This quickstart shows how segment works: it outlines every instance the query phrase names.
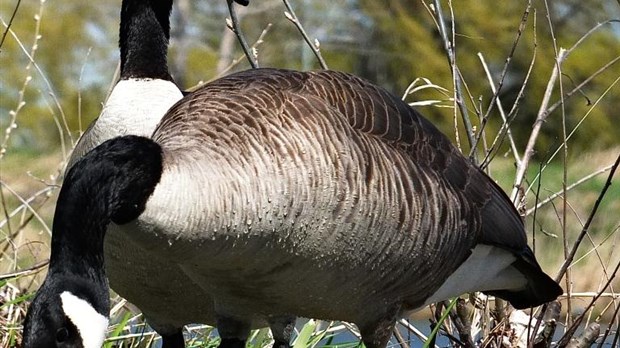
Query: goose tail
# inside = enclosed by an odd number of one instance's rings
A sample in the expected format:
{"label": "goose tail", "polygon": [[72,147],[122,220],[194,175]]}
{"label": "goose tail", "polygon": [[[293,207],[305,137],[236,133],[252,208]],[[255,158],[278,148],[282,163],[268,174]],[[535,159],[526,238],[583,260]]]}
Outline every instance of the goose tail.
{"label": "goose tail", "polygon": [[535,260],[533,252],[528,246],[525,251],[519,255],[517,259],[511,266],[526,278],[526,284],[524,288],[516,289],[508,289],[485,291],[486,294],[495,296],[501,298],[510,302],[512,306],[518,309],[524,309],[541,305],[554,300],[564,292],[558,283],[544,272]]}

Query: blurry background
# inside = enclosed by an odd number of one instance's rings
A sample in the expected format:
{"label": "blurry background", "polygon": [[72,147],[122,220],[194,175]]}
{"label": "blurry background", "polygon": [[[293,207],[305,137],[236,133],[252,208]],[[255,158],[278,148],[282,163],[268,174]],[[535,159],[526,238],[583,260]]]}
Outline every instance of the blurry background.
{"label": "blurry background", "polygon": [[[498,97],[507,112],[512,109],[511,131],[518,151],[526,147],[560,48],[570,48],[600,23],[565,59],[546,111],[550,111],[535,145],[535,154],[526,177],[528,194],[521,208],[528,216],[527,224],[531,239],[536,234],[536,253],[548,272],[554,276],[591,211],[620,149],[620,23],[607,21],[620,18],[620,2],[611,0],[588,0],[534,1],[526,14],[527,1],[454,1],[452,14],[447,1],[442,2],[444,18],[450,27],[454,18],[456,60],[463,83],[466,106],[476,130],[494,95],[479,56],[483,57],[496,85],[506,67],[502,88]],[[117,46],[120,0],[93,2],[74,0],[5,0],[0,2],[2,40],[0,55],[0,167],[1,198],[0,221],[0,274],[9,274],[0,284],[13,291],[14,298],[37,288],[39,279],[32,276],[48,258],[51,220],[64,162],[81,133],[100,112],[101,106],[113,84],[119,55]],[[441,88],[427,88],[405,97],[408,102],[430,101],[417,108],[469,153],[460,115],[455,118],[452,72],[430,2],[399,0],[341,0],[335,1],[291,0],[291,4],[310,37],[317,40],[329,68],[358,74],[401,96],[414,80],[424,78]],[[226,26],[227,8],[225,0],[176,0],[171,22],[170,69],[182,90],[249,66],[233,34]],[[571,269],[572,275],[563,288],[587,294],[575,300],[570,310],[577,314],[590,300],[588,293],[598,291],[620,258],[620,187],[617,173]],[[250,45],[268,28],[257,48],[259,66],[309,70],[321,67],[293,24],[285,17],[282,0],[252,0],[247,8],[237,7],[242,29]],[[505,140],[488,170],[509,194],[515,175],[515,160]],[[606,293],[607,300],[592,312],[593,320],[600,314],[609,321],[619,301],[610,302],[620,285],[616,278]],[[491,141],[502,125],[497,107],[490,111],[485,131]],[[565,205],[561,200],[563,186],[569,186],[585,177],[589,180],[568,192]],[[559,192],[559,198],[541,207],[534,220],[534,205]],[[563,149],[565,135],[573,132]]]}
{"label": "blurry background", "polygon": [[[101,104],[112,81],[118,58],[117,42],[120,1],[108,1],[95,4],[76,0],[45,1],[40,26],[36,63],[47,82],[33,68],[30,74],[33,78],[25,92],[20,128],[11,138],[13,148],[43,150],[58,146],[60,139],[52,113],[59,118],[62,111],[48,93],[53,93],[63,108],[62,113],[74,138],[78,135],[80,117],[84,128],[99,113]],[[400,95],[415,78],[425,77],[446,88],[451,86],[451,74],[441,40],[429,13],[421,1],[401,0],[384,1],[359,0],[317,1],[293,0],[292,5],[310,36],[319,40],[321,50],[330,68],[360,75]],[[215,78],[236,58],[242,54],[235,37],[225,24],[228,11],[224,0],[176,0],[171,25],[170,68],[181,89]],[[493,74],[498,76],[511,49],[524,9],[525,1],[505,1],[482,0],[473,2],[454,1],[457,60],[460,70],[476,102],[487,104],[490,98],[489,86],[476,53],[483,54]],[[543,2],[535,1],[522,38],[512,58],[500,97],[504,104],[509,105],[514,101],[527,72],[535,49],[536,61],[513,130],[519,144],[525,145],[549,76],[555,54]],[[273,25],[258,48],[260,66],[308,70],[319,68],[318,63],[293,26],[284,16],[284,7],[281,0],[255,0],[248,8],[239,7],[242,27],[251,45],[269,23]],[[549,9],[558,47],[568,48],[596,24],[620,16],[620,5],[614,1],[592,1],[564,0],[549,2]],[[592,35],[563,65],[566,89],[570,89],[620,54],[620,24],[605,26]],[[615,88],[598,104],[571,143],[585,150],[596,150],[618,144],[620,127],[615,127],[620,88]],[[9,112],[18,104],[28,58],[12,34],[8,34],[2,47],[0,120],[6,125]],[[619,75],[620,67],[614,65],[581,90],[566,106],[569,127],[574,125],[597,97]],[[40,1],[23,0],[11,27],[26,51],[30,52]],[[448,133],[452,128],[451,110],[428,108],[421,111]],[[546,135],[540,139],[541,150],[560,143],[554,133],[561,118],[552,116],[543,131]],[[3,21],[8,22],[15,6],[15,1],[2,1],[0,11]],[[438,98],[430,93],[417,95],[415,99]],[[233,70],[249,68],[244,58]]]}

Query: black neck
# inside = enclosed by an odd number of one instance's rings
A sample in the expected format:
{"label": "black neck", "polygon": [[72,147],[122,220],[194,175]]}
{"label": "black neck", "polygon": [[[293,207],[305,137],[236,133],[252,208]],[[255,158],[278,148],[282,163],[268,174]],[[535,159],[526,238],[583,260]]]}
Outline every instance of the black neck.
{"label": "black neck", "polygon": [[170,34],[170,25],[169,18],[172,6],[172,0],[123,0],[121,12],[120,35],[119,43],[121,55],[121,78],[154,78],[173,81],[168,71],[167,56],[168,41]]}
{"label": "black neck", "polygon": [[106,230],[110,222],[123,224],[135,219],[143,212],[147,200],[158,183],[162,170],[162,160],[161,147],[149,139],[135,136],[126,136],[107,141],[90,152],[74,165],[67,175],[58,199],[54,220],[50,264],[50,272],[67,273],[97,281],[105,280],[103,245]]}

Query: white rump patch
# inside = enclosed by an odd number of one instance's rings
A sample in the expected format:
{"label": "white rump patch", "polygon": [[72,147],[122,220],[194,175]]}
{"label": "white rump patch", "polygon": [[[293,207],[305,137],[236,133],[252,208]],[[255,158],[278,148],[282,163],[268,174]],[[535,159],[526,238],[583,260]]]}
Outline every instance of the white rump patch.
{"label": "white rump patch", "polygon": [[77,328],[81,336],[84,348],[101,348],[105,339],[105,336],[109,321],[107,317],[99,313],[86,301],[78,297],[67,291],[60,295],[62,303],[62,307],[65,314]]}
{"label": "white rump patch", "polygon": [[503,289],[512,289],[516,290],[524,287],[527,281],[525,277],[511,265],[517,259],[513,254],[506,250],[488,245],[481,245],[476,246],[470,256],[457,270],[453,272],[437,291],[425,301],[425,306],[429,304],[444,300],[467,293],[477,291],[483,291]]}

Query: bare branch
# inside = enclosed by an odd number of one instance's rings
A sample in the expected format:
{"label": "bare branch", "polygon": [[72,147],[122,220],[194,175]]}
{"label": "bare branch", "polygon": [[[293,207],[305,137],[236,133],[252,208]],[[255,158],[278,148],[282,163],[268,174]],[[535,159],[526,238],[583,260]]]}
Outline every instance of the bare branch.
{"label": "bare branch", "polygon": [[570,53],[574,50],[582,43],[592,34],[603,26],[608,24],[615,23],[620,23],[620,19],[612,19],[599,23],[593,27],[586,33],[572,46],[568,49],[569,53]]}
{"label": "bare branch", "polygon": [[[34,16],[36,24],[35,27],[34,41],[29,52],[11,28],[0,18],[0,21],[16,41],[21,50],[28,59],[29,61],[24,70],[29,71],[31,67],[34,67],[44,81],[49,93],[53,100],[55,105],[60,113],[62,118],[66,119],[64,112],[55,94],[51,84],[41,68],[34,60],[35,54],[38,48],[38,42],[41,38],[40,32],[41,24],[41,20],[43,13],[43,2],[42,2],[38,13]],[[6,147],[8,143],[12,129],[16,128],[17,123],[15,123],[18,113],[25,104],[24,97],[25,90],[27,86],[32,79],[32,76],[28,73],[23,83],[22,88],[19,92],[19,100],[16,109],[10,111],[11,120],[5,131],[5,137],[0,148],[0,159],[2,159],[6,151]]]}
{"label": "bare branch", "polygon": [[[452,72],[454,87],[454,100],[461,114],[466,131],[469,144],[472,148],[475,142],[473,127],[470,120],[467,108],[464,102],[461,85],[462,84],[456,61],[453,45],[454,41],[449,39],[443,15],[441,4],[439,0],[433,0],[436,20],[439,26],[439,31]],[[454,24],[452,27],[452,35],[454,38]],[[452,23],[454,23],[453,11],[452,14]],[[451,9],[451,0],[449,3]]]}
{"label": "bare branch", "polygon": [[620,156],[619,154],[610,171],[608,178],[605,183],[597,199],[585,224],[575,242],[572,249],[566,258],[563,264],[555,278],[555,280],[559,282],[563,277],[568,267],[572,262],[579,246],[580,246],[581,242],[588,231],[589,228],[598,209],[598,208],[611,184],[614,175],[617,169],[620,164]]}
{"label": "bare branch", "polygon": [[536,28],[537,24],[536,15],[534,15],[533,18],[533,51],[531,60],[525,77],[522,83],[514,103],[510,111],[507,116],[507,122],[503,123],[494,140],[490,148],[480,166],[483,170],[489,164],[494,157],[499,147],[507,133],[507,131],[517,115],[518,106],[525,95],[525,90],[529,81],[536,61],[537,53],[537,39]]}
{"label": "bare branch", "polygon": [[9,273],[0,275],[0,281],[2,281],[8,279],[15,278],[28,275],[39,272],[41,269],[49,264],[49,260],[45,260],[45,261],[40,262],[26,269],[21,270],[16,272]]}
{"label": "bare branch", "polygon": [[549,102],[556,82],[558,78],[560,69],[559,67],[566,57],[567,51],[561,48],[557,57],[556,56],[556,61],[549,80],[540,106],[539,111],[523,155],[523,159],[517,169],[517,172],[513,187],[513,190],[510,197],[514,203],[518,206],[523,196],[521,188],[530,161],[534,153],[534,147],[538,138],[542,125],[549,114],[547,111]]}
{"label": "bare branch", "polygon": [[321,54],[320,49],[320,45],[319,41],[315,38],[314,42],[310,39],[299,20],[294,11],[288,0],[282,0],[287,10],[285,13],[286,18],[294,24],[316,57],[320,64],[323,69],[327,70],[328,67],[324,59]]}
{"label": "bare branch", "polygon": [[[503,86],[504,80],[508,71],[508,68],[524,30],[528,19],[531,8],[531,0],[529,0],[525,9],[517,31],[517,33],[512,45],[511,50],[505,61],[497,87],[496,87],[485,63],[480,53],[478,54],[482,61],[488,77],[491,83],[490,83],[493,93],[492,97],[486,112],[482,118],[483,121],[478,131],[481,135],[483,132],[490,114]],[[507,128],[509,137],[511,140],[511,146],[517,162],[521,162],[509,129]],[[478,136],[470,151],[470,157],[472,157],[477,148]],[[500,112],[506,124],[506,118],[501,107],[501,102],[496,105],[500,108]]]}
{"label": "bare branch", "polygon": [[613,272],[603,288],[598,295],[594,297],[588,305],[584,308],[582,313],[575,319],[571,326],[570,326],[557,344],[557,347],[564,347],[568,344],[570,340],[574,335],[579,326],[588,310],[593,307],[596,302],[600,297],[600,293],[602,293],[608,287],[609,287],[612,281],[618,273],[620,269],[620,263],[619,261]]}
{"label": "bare branch", "polygon": [[229,22],[227,19],[227,24],[230,29],[234,32],[237,37],[240,44],[252,68],[259,68],[256,52],[250,48],[239,26],[239,21],[236,12],[234,8],[234,0],[227,0],[229,12],[231,16]]}
{"label": "bare branch", "polygon": [[[573,189],[585,182],[607,171],[612,168],[613,164],[604,167],[590,174],[583,177],[567,187],[566,192]],[[525,215],[531,215],[536,209],[540,209],[543,206],[547,204],[554,199],[562,195],[564,191],[559,191],[554,193],[542,201],[539,202],[535,207],[531,208],[526,211]]]}
{"label": "bare branch", "polygon": [[[517,163],[517,165],[520,164],[521,160],[516,144],[512,135],[504,109],[498,96],[499,92],[496,87],[491,74],[484,58],[482,54],[478,52],[478,56],[485,71],[490,86],[493,93],[496,104],[503,121],[503,124],[506,124],[506,133],[509,139],[513,155]],[[486,116],[482,119],[486,121],[488,119]],[[482,133],[482,127],[479,131],[479,133]]]}
{"label": "bare branch", "polygon": [[[609,62],[603,66],[579,84],[570,91],[566,93],[563,97],[564,100],[566,100],[573,96],[577,92],[597,76],[606,70],[614,64],[620,60],[620,56],[617,56]],[[547,113],[552,113],[558,107],[562,104],[562,99],[550,106]]]}
{"label": "bare branch", "polygon": [[[246,56],[243,54],[236,58],[226,67],[214,77],[209,80],[205,81],[201,81],[197,84],[187,89],[188,92],[192,92],[204,85],[221,77],[233,68]],[[273,25],[269,22],[257,40],[252,46],[253,51],[264,42],[264,38]]]}
{"label": "bare branch", "polygon": [[[620,76],[617,77],[597,99],[590,107],[586,113],[577,123],[573,129],[568,135],[566,139],[567,141],[571,139],[583,122],[587,119],[591,112],[600,102],[612,89],[616,84],[620,83]],[[547,166],[555,157],[560,151],[564,147],[561,143],[558,147],[546,162],[546,163],[541,172],[545,170]],[[536,177],[533,179],[525,193],[526,194],[530,191],[532,186],[536,181],[540,179],[541,173],[538,173]]]}
{"label": "bare branch", "polygon": [[21,0],[17,0],[17,2],[14,8],[8,23],[6,26],[5,31],[4,31],[0,40],[0,52],[7,35],[19,8],[21,3]]}

